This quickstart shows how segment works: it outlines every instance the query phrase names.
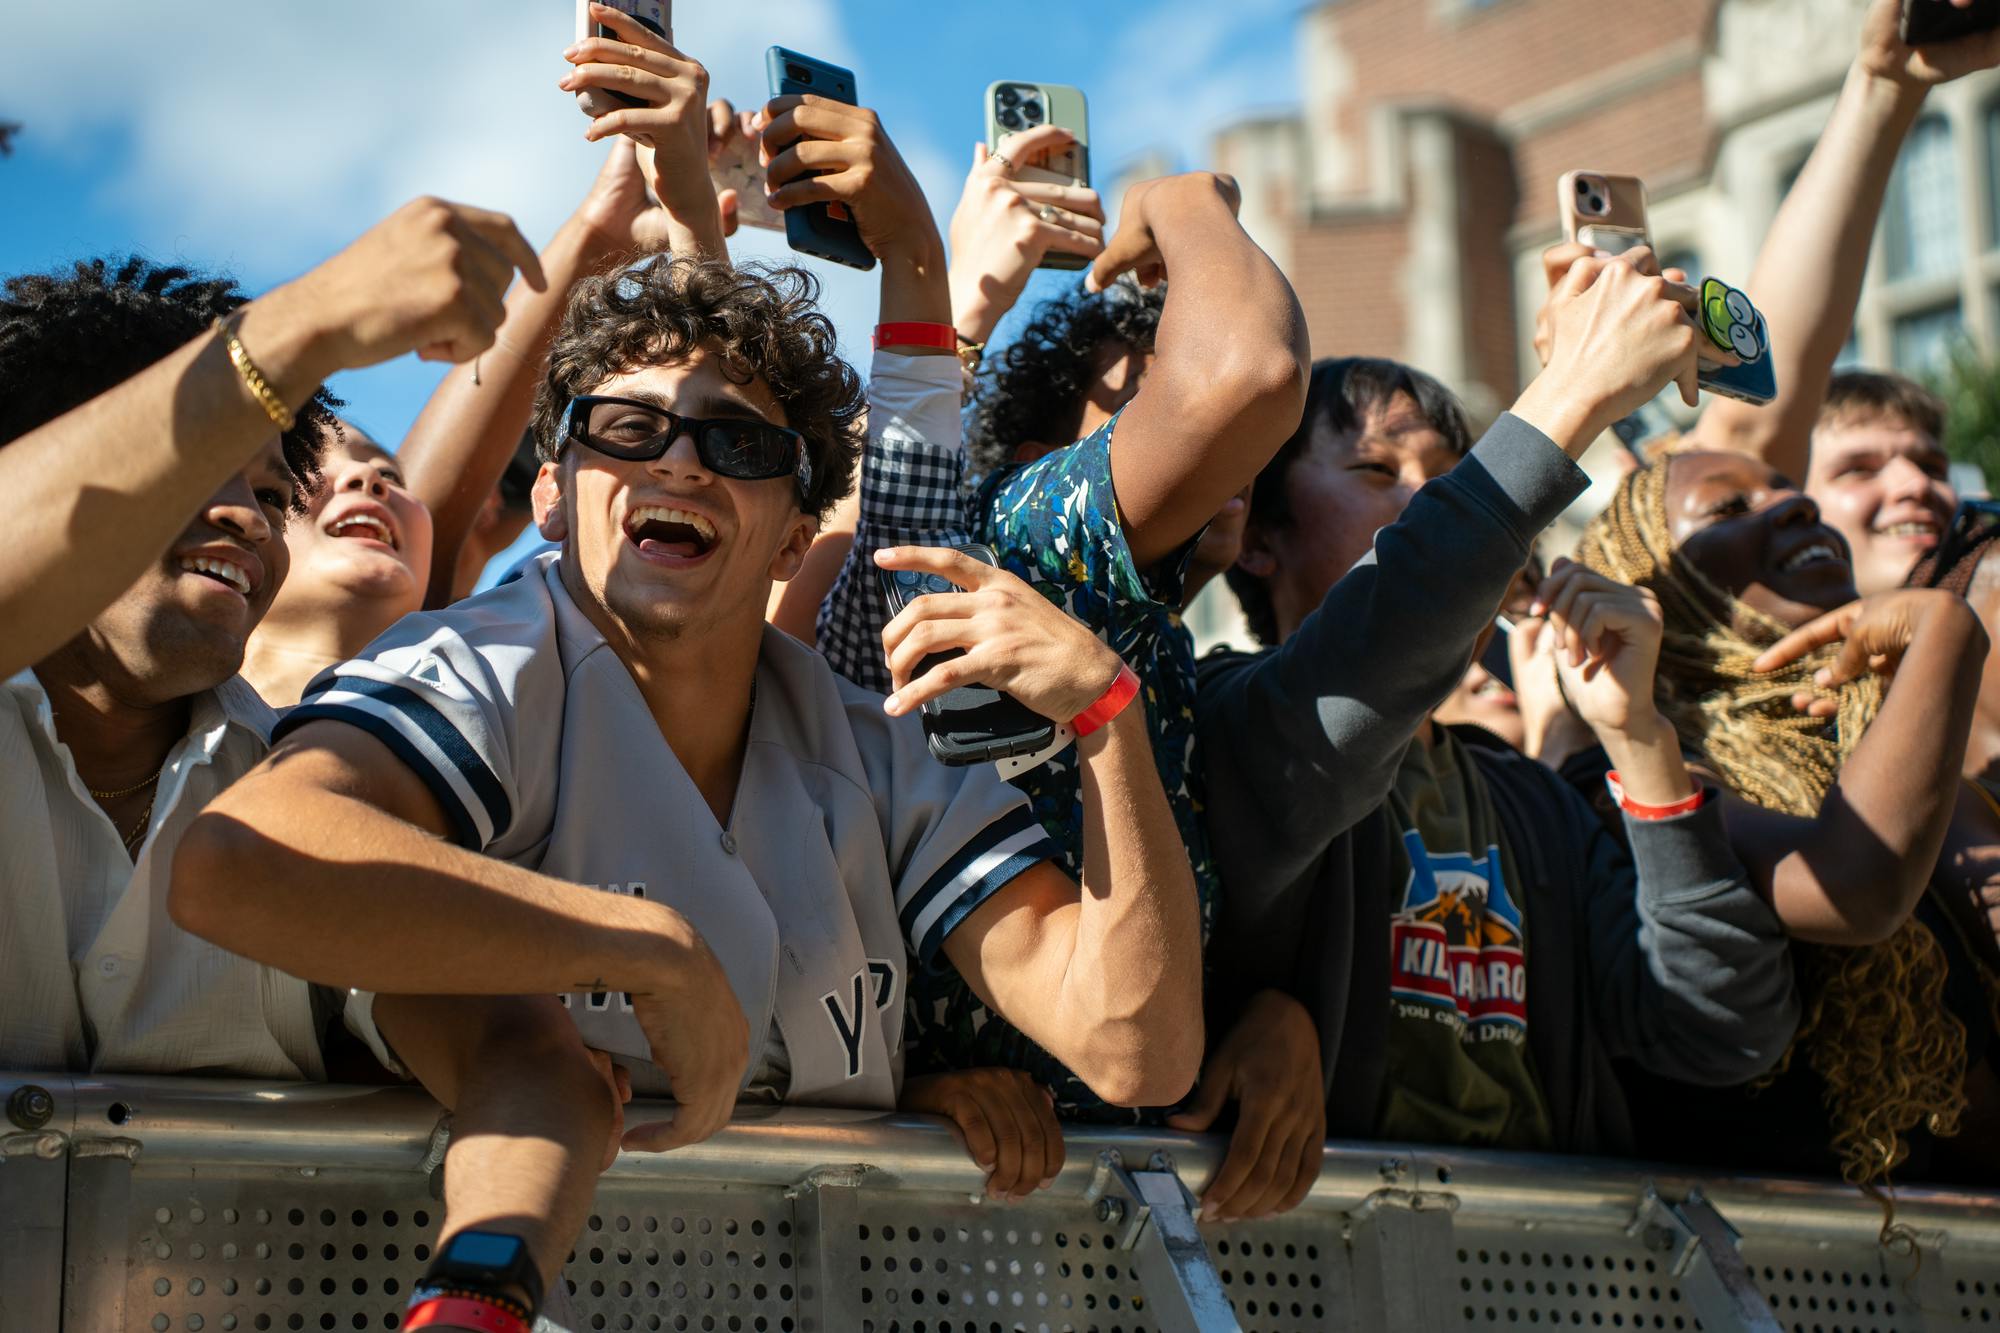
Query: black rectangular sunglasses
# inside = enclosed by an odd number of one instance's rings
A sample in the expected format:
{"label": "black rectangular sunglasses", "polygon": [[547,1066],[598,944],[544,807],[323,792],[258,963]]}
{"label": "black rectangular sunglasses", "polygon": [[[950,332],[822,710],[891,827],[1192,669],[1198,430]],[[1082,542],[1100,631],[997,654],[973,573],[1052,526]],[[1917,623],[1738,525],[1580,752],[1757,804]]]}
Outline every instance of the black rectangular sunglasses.
{"label": "black rectangular sunglasses", "polygon": [[794,476],[802,508],[811,489],[812,465],[803,434],[785,427],[750,419],[708,419],[685,416],[641,400],[606,395],[579,395],[571,400],[565,413],[562,440],[580,443],[610,457],[626,461],[651,461],[662,457],[679,435],[690,434],[702,465],[717,474],[747,481]]}

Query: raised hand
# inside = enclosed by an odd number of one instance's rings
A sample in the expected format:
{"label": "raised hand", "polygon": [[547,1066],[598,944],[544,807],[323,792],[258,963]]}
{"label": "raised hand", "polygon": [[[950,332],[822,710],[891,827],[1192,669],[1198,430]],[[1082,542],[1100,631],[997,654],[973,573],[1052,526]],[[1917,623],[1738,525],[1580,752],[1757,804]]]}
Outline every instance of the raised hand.
{"label": "raised hand", "polygon": [[1196,172],[1141,181],[1128,189],[1124,197],[1118,227],[1086,275],[1085,288],[1093,292],[1103,290],[1125,272],[1132,272],[1141,286],[1151,288],[1167,278],[1166,263],[1155,234],[1155,226],[1175,212],[1176,203],[1203,194],[1220,197],[1234,214],[1240,210],[1241,192],[1234,178],[1225,174]]}
{"label": "raised hand", "polygon": [[1002,137],[994,154],[982,143],[974,146],[973,165],[949,225],[952,307],[959,332],[972,342],[983,343],[1004,314],[1018,300],[1031,274],[1052,251],[1094,258],[1103,251],[1105,213],[1095,190],[1052,183],[1016,180],[1015,170],[1075,142],[1072,133],[1060,127],[1044,125]]}
{"label": "raised hand", "polygon": [[1261,1218],[1290,1210],[1303,1200],[1320,1172],[1326,1133],[1324,1094],[1317,1029],[1302,1004],[1285,993],[1269,989],[1254,996],[1233,1029],[1209,1057],[1189,1107],[1167,1118],[1170,1127],[1198,1132],[1207,1130],[1231,1101],[1238,1105],[1237,1121],[1224,1159],[1201,1195],[1201,1217],[1209,1222]]}
{"label": "raised hand", "polygon": [[711,127],[707,98],[709,77],[705,68],[641,22],[609,6],[592,4],[592,18],[613,30],[615,37],[589,37],[570,46],[563,55],[574,67],[558,84],[568,92],[596,89],[616,92],[636,101],[636,105],[622,106],[592,120],[584,136],[593,141],[622,134],[647,152],[640,160],[655,194],[668,211],[699,233],[711,226],[720,236],[721,216],[708,171]]}
{"label": "raised hand", "polygon": [[985,1194],[995,1199],[1021,1200],[1052,1184],[1065,1162],[1065,1144],[1050,1094],[1025,1073],[1007,1068],[979,1068],[906,1079],[898,1109],[942,1116],[950,1120],[956,1137],[987,1175]]}
{"label": "raised hand", "polygon": [[[1544,251],[1541,258],[1548,290],[1552,294],[1560,287],[1577,261],[1586,257],[1604,260],[1622,259],[1647,276],[1662,276],[1672,283],[1687,284],[1690,275],[1680,268],[1661,269],[1653,251],[1647,247],[1640,247],[1616,256],[1575,241],[1564,241]],[[1538,310],[1532,342],[1542,365],[1547,366],[1553,349],[1554,331],[1551,302],[1547,299]]]}
{"label": "raised hand", "polygon": [[[1068,724],[1105,693],[1123,668],[1120,658],[1085,627],[1018,577],[949,548],[895,547],[875,553],[882,568],[936,573],[966,591],[924,595],[909,603],[883,630],[883,642],[895,690],[884,702],[892,717],[906,714],[953,689],[974,682],[1008,693],[1039,715]],[[964,655],[936,664],[920,676],[914,674],[926,657],[959,649]]]}
{"label": "raised hand", "polygon": [[839,203],[851,211],[864,243],[878,259],[942,253],[936,225],[920,186],[873,111],[813,95],[772,98],[760,119],[770,205],[780,211],[810,203]]}
{"label": "raised hand", "polygon": [[[2000,30],[1970,35],[1951,41],[1914,47],[1903,42],[1899,36],[1902,0],[1874,0],[1863,19],[1861,47],[1856,61],[1863,71],[1891,82],[1917,88],[1927,88],[2000,63]],[[1910,0],[1914,5],[1968,8],[1972,0]]]}
{"label": "raised hand", "polygon": [[336,369],[355,369],[377,364],[413,350],[424,360],[464,362],[490,347],[505,315],[504,296],[517,269],[535,291],[547,290],[538,256],[507,215],[424,196],[405,205],[327,261],[265,299],[317,327]]}
{"label": "raised hand", "polygon": [[748,1026],[725,972],[702,938],[689,929],[689,946],[676,958],[670,975],[658,989],[633,995],[634,1014],[649,1044],[653,1060],[669,1077],[678,1108],[671,1121],[651,1122],[626,1131],[622,1146],[637,1151],[666,1151],[705,1140],[728,1123],[748,1062]]}
{"label": "raised hand", "polygon": [[[1791,632],[1753,661],[1752,670],[1770,673],[1837,642],[1842,647],[1831,663],[1815,672],[1814,683],[1822,690],[1832,690],[1870,671],[1891,677],[1928,620],[1963,603],[1953,594],[1937,589],[1899,589],[1860,598]],[[1814,716],[1833,716],[1838,710],[1838,700],[1802,691],[1792,699],[1795,707]]]}
{"label": "raised hand", "polygon": [[1555,664],[1564,692],[1579,715],[1597,732],[1630,732],[1636,724],[1651,724],[1658,716],[1654,698],[1654,681],[1663,634],[1663,618],[1654,594],[1613,580],[1560,557],[1535,595],[1534,612],[1546,618],[1545,633],[1553,637]]}

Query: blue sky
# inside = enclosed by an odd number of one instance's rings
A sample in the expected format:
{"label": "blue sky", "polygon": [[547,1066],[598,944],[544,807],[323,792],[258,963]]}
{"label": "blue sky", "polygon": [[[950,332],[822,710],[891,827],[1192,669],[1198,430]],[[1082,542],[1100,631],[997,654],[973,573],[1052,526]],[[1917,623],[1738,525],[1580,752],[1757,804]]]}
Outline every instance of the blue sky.
{"label": "blue sky", "polygon": [[[362,0],[253,7],[106,0],[83,11],[67,5],[10,6],[0,21],[0,120],[26,122],[12,157],[0,158],[0,275],[49,268],[77,258],[123,251],[230,272],[255,293],[306,270],[414,194],[431,193],[511,212],[536,244],[546,240],[592,180],[603,150],[582,140],[584,118],[555,84],[575,21],[572,0]],[[1203,165],[1209,136],[1232,120],[1296,103],[1296,0],[976,4],[952,0],[677,0],[676,40],[711,69],[713,93],[746,105],[764,97],[763,49],[778,43],[848,65],[922,180],[943,225],[983,127],[980,93],[995,78],[1078,84],[1091,100],[1093,163],[1100,182],[1155,150],[1184,166]],[[334,381],[354,419],[387,443],[400,439],[443,370],[408,358]],[[850,355],[864,352],[876,305],[872,278],[810,261],[827,277],[827,301]],[[738,253],[782,253],[782,239],[756,233]]]}

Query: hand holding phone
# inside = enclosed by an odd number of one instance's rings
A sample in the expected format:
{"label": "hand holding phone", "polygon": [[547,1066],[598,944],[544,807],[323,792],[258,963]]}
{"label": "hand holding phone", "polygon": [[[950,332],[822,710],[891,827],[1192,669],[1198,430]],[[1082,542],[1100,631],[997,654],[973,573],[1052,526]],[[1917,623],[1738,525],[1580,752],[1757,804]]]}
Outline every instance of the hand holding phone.
{"label": "hand holding phone", "polygon": [[739,225],[782,231],[785,227],[783,216],[769,205],[762,155],[759,111],[739,111],[727,100],[712,101],[708,108],[709,130],[708,145],[710,178],[723,213],[725,235],[732,235]]}
{"label": "hand holding phone", "polygon": [[[630,17],[664,39],[670,39],[672,30],[670,0],[602,0],[601,7]],[[617,90],[588,87],[577,90],[577,102],[585,114],[595,119],[623,106],[636,105],[636,100]],[[580,44],[594,37],[615,39],[617,32],[592,11],[594,0],[576,0],[576,20],[574,44]]]}
{"label": "hand holding phone", "polygon": [[[866,244],[848,201],[810,179],[834,173],[806,166],[800,152],[793,152],[779,176],[777,159],[809,132],[806,120],[826,129],[834,123],[828,104],[858,105],[853,72],[775,45],[767,50],[767,75],[773,100],[767,105],[762,129],[767,182],[772,188],[771,205],[784,213],[788,244],[799,252],[864,270],[875,267],[875,255]],[[804,118],[794,113],[811,103],[813,108]],[[797,185],[788,197],[781,195],[782,186]]]}
{"label": "hand holding phone", "polygon": [[949,225],[951,262],[949,269],[954,320],[967,341],[982,344],[1018,299],[1036,267],[1081,268],[1102,252],[1106,216],[1098,193],[1083,186],[1020,180],[1016,167],[1061,152],[1072,142],[1068,129],[1043,125],[1001,137],[994,151],[983,143],[975,145],[973,165]]}
{"label": "hand holding phone", "polygon": [[984,762],[1045,749],[1058,733],[1053,718],[1068,722],[1089,708],[1118,677],[1123,663],[1093,633],[1021,579],[997,568],[991,549],[979,545],[956,548],[896,547],[876,553],[893,616],[882,637],[896,692],[884,704],[896,716],[921,708],[932,754],[948,764]]}
{"label": "hand holding phone", "polygon": [[[1067,210],[1062,196],[1029,194],[1034,187],[1056,187],[1070,191],[1088,191],[1090,180],[1087,104],[1083,92],[1073,86],[1001,80],[987,87],[985,103],[988,154],[999,156],[1010,176],[1051,223],[1062,220],[1057,210]],[[1092,257],[1071,249],[1045,245],[1037,266],[1061,270],[1077,270],[1087,267]],[[1065,132],[1061,139],[1044,133],[1049,127]]]}
{"label": "hand holding phone", "polygon": [[1647,197],[1644,184],[1638,178],[1586,171],[1566,172],[1558,181],[1558,200],[1566,238],[1607,254],[1620,254],[1638,247],[1652,247],[1647,218]]}
{"label": "hand holding phone", "polygon": [[762,132],[770,204],[785,214],[788,237],[797,250],[860,268],[872,268],[877,258],[914,258],[940,263],[943,248],[929,204],[912,173],[872,110],[812,94],[775,97],[767,106]]}

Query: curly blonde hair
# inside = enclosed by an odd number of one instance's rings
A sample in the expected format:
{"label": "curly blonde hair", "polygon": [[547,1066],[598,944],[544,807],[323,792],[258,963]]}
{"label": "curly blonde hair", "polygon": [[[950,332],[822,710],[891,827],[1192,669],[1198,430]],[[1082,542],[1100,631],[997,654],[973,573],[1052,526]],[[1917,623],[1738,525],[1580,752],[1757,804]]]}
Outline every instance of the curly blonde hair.
{"label": "curly blonde hair", "polygon": [[[1830,721],[1802,715],[1790,702],[1800,691],[1817,692],[1812,676],[1837,651],[1831,648],[1773,672],[1753,672],[1751,662],[1791,628],[1745,605],[1675,555],[1664,497],[1673,453],[1625,477],[1612,502],[1584,531],[1575,559],[1598,573],[1653,592],[1662,607],[1665,629],[1656,685],[1657,703],[1678,734],[1741,797],[1764,808],[1802,816],[1814,816],[1883,698],[1881,679],[1870,675],[1840,688],[1838,716]],[[1834,1148],[1846,1180],[1876,1195],[1909,1151],[1905,1134],[1920,1123],[1939,1136],[1957,1133],[1967,1060],[1965,1027],[1943,1005],[1946,957],[1932,932],[1912,917],[1880,945],[1855,948],[1793,944],[1807,1006],[1799,1032],[1772,1077],[1784,1071],[1801,1048],[1825,1085]]]}

